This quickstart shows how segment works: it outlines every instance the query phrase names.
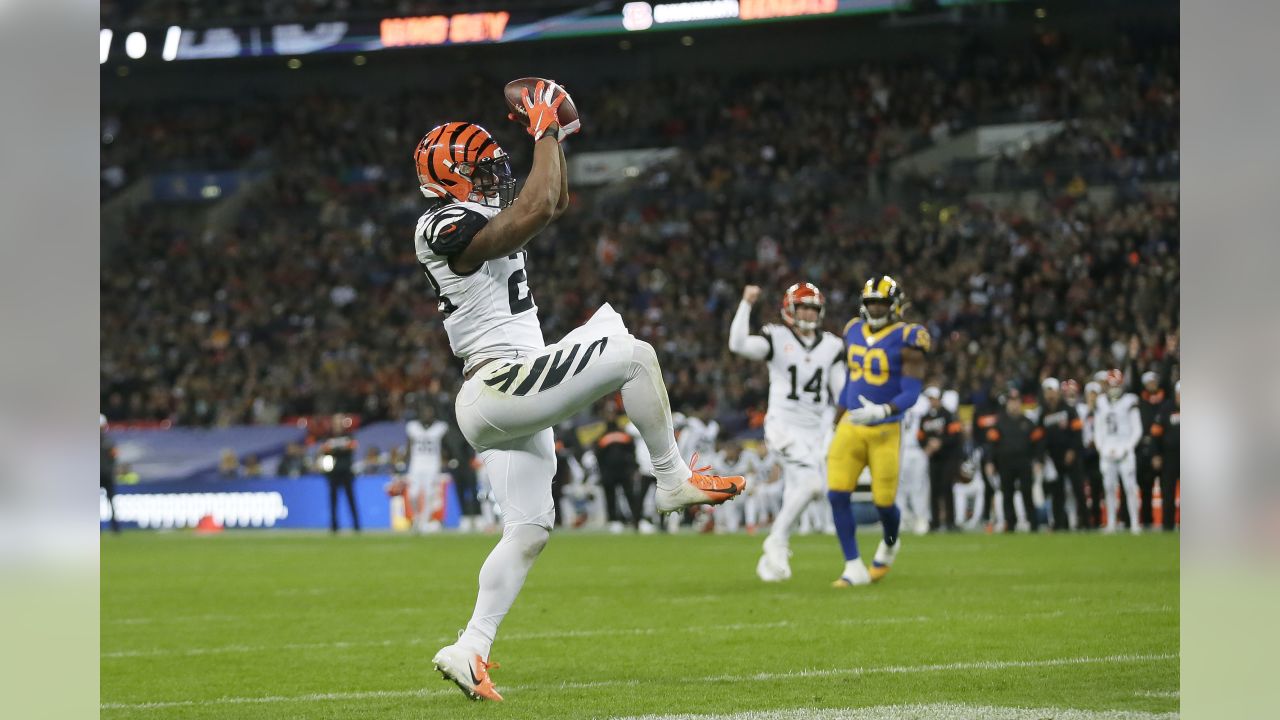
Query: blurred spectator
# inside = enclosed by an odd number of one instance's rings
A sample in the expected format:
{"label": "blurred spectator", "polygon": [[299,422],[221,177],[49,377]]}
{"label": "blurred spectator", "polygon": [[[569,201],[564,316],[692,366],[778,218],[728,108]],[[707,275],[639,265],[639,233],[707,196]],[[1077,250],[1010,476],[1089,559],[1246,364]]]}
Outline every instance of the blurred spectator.
{"label": "blurred spectator", "polygon": [[387,460],[387,456],[380,451],[376,446],[370,446],[359,464],[360,474],[374,475],[377,474],[384,474],[390,472],[390,468]]}
{"label": "blurred spectator", "polygon": [[[1030,391],[1043,375],[1079,378],[1121,362],[1136,339],[1142,364],[1175,381],[1179,296],[1178,192],[1156,192],[1129,182],[1163,175],[1115,171],[1115,152],[1070,152],[1075,165],[1029,203],[1003,207],[967,199],[945,187],[889,189],[887,168],[907,153],[971,124],[1020,119],[1070,120],[1059,141],[1016,151],[1015,159],[1056,148],[1095,147],[1099,132],[1123,149],[1123,161],[1151,167],[1177,149],[1177,40],[1078,51],[1064,45],[1032,52],[1019,63],[996,53],[862,63],[852,67],[730,77],[696,73],[590,87],[592,132],[575,137],[571,150],[649,146],[677,147],[681,154],[620,186],[575,190],[573,209],[528,246],[530,264],[558,270],[539,274],[533,288],[547,339],[559,337],[607,299],[661,356],[674,410],[712,403],[724,428],[745,429],[765,404],[768,380],[724,348],[735,288],[746,280],[780,288],[800,280],[816,282],[828,295],[827,324],[836,329],[857,312],[856,287],[876,268],[890,268],[911,296],[910,320],[923,323],[937,340],[930,373],[960,393],[962,403],[982,405],[1010,382]],[[408,392],[429,386],[448,396],[461,379],[408,238],[423,203],[403,157],[433,121],[458,116],[485,122],[521,166],[529,143],[478,91],[434,94],[416,87],[384,102],[335,94],[219,102],[105,107],[103,165],[136,179],[158,170],[238,168],[258,157],[271,171],[227,225],[203,230],[186,208],[149,204],[127,217],[128,248],[104,257],[101,393],[111,419],[167,420],[184,425],[267,423],[298,415],[356,412],[369,421],[400,418]],[[651,107],[629,101],[638,96],[659,98]],[[674,106],[686,122],[671,124]]]}
{"label": "blurred spectator", "polygon": [[225,448],[221,454],[218,469],[219,474],[227,478],[237,477],[240,472],[240,464],[234,450],[230,448]]}
{"label": "blurred spectator", "polygon": [[277,467],[277,475],[281,477],[297,478],[308,471],[306,457],[300,444],[291,442],[286,447],[283,457]]}
{"label": "blurred spectator", "polygon": [[243,463],[241,472],[244,477],[257,478],[262,477],[262,468],[256,454],[249,454],[245,459]]}

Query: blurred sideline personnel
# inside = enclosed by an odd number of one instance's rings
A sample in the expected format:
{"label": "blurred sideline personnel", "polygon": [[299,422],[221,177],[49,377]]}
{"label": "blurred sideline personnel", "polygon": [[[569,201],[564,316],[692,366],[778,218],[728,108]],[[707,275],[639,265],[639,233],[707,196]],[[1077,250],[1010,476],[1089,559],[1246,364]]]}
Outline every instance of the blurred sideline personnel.
{"label": "blurred sideline personnel", "polygon": [[1102,526],[1102,518],[1104,493],[1102,480],[1100,458],[1096,445],[1095,415],[1097,399],[1102,391],[1101,385],[1093,380],[1085,383],[1083,399],[1078,398],[1078,383],[1069,379],[1064,385],[1064,392],[1069,402],[1074,396],[1079,400],[1075,405],[1078,417],[1082,419],[1082,442],[1084,450],[1082,456],[1082,466],[1087,486],[1090,516],[1088,526],[1095,529]]}
{"label": "blurred sideline personnel", "polygon": [[419,409],[419,417],[408,421],[406,427],[409,449],[409,463],[408,470],[409,492],[412,503],[415,529],[420,532],[433,532],[441,529],[441,522],[434,517],[442,508],[441,479],[443,439],[448,430],[448,424],[437,418],[436,408],[429,402],[424,402]]}
{"label": "blurred sideline personnel", "polygon": [[757,576],[768,583],[791,578],[789,540],[792,527],[811,502],[820,502],[823,491],[823,458],[826,434],[831,421],[827,416],[842,383],[841,362],[844,348],[838,337],[821,329],[825,311],[825,298],[819,289],[811,283],[796,283],[785,291],[781,305],[782,325],[763,324],[760,335],[749,334],[750,312],[762,289],[754,284],[746,286],[730,327],[729,350],[748,359],[765,361],[769,372],[769,398],[764,424],[765,443],[783,465],[783,504],[763,545],[763,553],[757,564]]}
{"label": "blurred sideline personnel", "polygon": [[1159,373],[1152,371],[1148,371],[1141,374],[1141,388],[1139,392],[1139,410],[1142,423],[1143,433],[1135,454],[1136,460],[1138,485],[1142,503],[1140,514],[1141,525],[1145,528],[1153,527],[1153,513],[1154,487],[1161,463],[1158,440],[1153,433],[1157,415],[1167,398],[1164,390],[1161,386]]}
{"label": "blurred sideline personnel", "polygon": [[1043,452],[1052,462],[1057,474],[1057,480],[1050,485],[1053,508],[1053,526],[1055,530],[1069,530],[1065,496],[1066,485],[1070,484],[1076,507],[1077,524],[1081,528],[1089,528],[1089,520],[1092,516],[1086,499],[1081,464],[1083,424],[1071,404],[1064,401],[1061,392],[1061,385],[1056,378],[1050,377],[1042,381],[1043,404],[1040,410],[1038,423]]}
{"label": "blurred sideline personnel", "polygon": [[532,94],[523,89],[520,113],[509,117],[525,126],[534,143],[533,165],[519,198],[513,198],[516,183],[506,154],[483,127],[467,122],[450,122],[431,129],[413,152],[421,191],[432,204],[417,222],[414,237],[416,254],[436,295],[452,351],[462,360],[464,381],[455,400],[458,424],[468,441],[478,450],[503,517],[503,536],[481,567],[475,611],[458,641],[437,651],[432,664],[472,699],[502,700],[489,675],[488,655],[499,627],[549,537],[555,511],[551,487],[557,464],[552,427],[603,397],[621,391],[627,415],[638,426],[653,457],[658,486],[657,509],[665,513],[696,504],[718,504],[741,493],[745,478],[719,477],[691,470],[677,451],[667,391],[653,346],[632,336],[617,313],[606,303],[584,324],[553,345],[545,345],[527,275],[525,244],[569,207],[565,160],[559,142],[578,129],[577,120],[561,128],[557,111],[568,95],[557,83],[538,80]]}
{"label": "blurred sideline personnel", "polygon": [[475,530],[481,526],[482,500],[478,484],[477,471],[478,461],[473,450],[457,426],[456,417],[447,423],[448,428],[443,439],[444,462],[452,478],[455,492],[461,513],[459,529],[463,531]]}
{"label": "blurred sideline personnel", "polygon": [[105,415],[100,415],[100,487],[106,491],[110,515],[110,525],[112,532],[119,533],[120,529],[116,515],[116,511],[114,503],[115,491],[117,450],[107,434],[107,421]]}
{"label": "blurred sideline personnel", "polygon": [[1099,452],[1106,511],[1106,533],[1115,533],[1118,513],[1117,486],[1122,484],[1126,495],[1130,529],[1133,534],[1141,533],[1139,518],[1139,497],[1136,469],[1135,450],[1143,435],[1143,429],[1137,396],[1125,392],[1123,372],[1116,368],[1106,373],[1106,393],[1098,396],[1095,414],[1095,441]]}
{"label": "blurred sideline personnel", "polygon": [[1180,481],[1180,381],[1175,383],[1173,397],[1165,401],[1159,409],[1150,431],[1157,441],[1156,468],[1159,474],[1162,499],[1162,526],[1165,531],[1175,530],[1177,519],[1177,511],[1178,485]]}
{"label": "blurred sideline personnel", "polygon": [[959,468],[963,458],[961,424],[950,411],[942,405],[940,388],[932,386],[923,391],[930,408],[921,420],[917,438],[928,458],[928,475],[930,499],[934,529],[955,530],[957,522],[955,512],[953,486],[959,478]]}
{"label": "blurred sideline personnel", "polygon": [[330,436],[321,446],[322,466],[328,485],[331,516],[331,531],[336,533],[339,527],[338,514],[338,493],[340,489],[345,493],[352,517],[353,529],[357,532],[361,531],[354,493],[354,469],[355,453],[359,443],[347,432],[347,418],[341,414],[334,414],[331,421]]}
{"label": "blurred sideline personnel", "polygon": [[989,450],[985,467],[987,476],[999,475],[1006,534],[1016,532],[1017,518],[1014,499],[1015,491],[1021,491],[1023,507],[1033,533],[1039,531],[1039,519],[1032,496],[1035,423],[1024,414],[1020,392],[1012,388],[1000,399],[1004,409],[996,418],[993,426],[986,431],[986,439]]}
{"label": "blurred sideline personnel", "polygon": [[[605,508],[609,532],[621,533],[628,518],[638,528],[643,515],[642,510],[643,496],[637,497],[634,479],[637,472],[636,452],[634,439],[625,429],[618,416],[618,410],[612,397],[603,402],[601,416],[605,424],[604,433],[593,443],[600,475],[600,483],[604,494]],[[628,504],[625,516],[621,504],[624,500]]]}
{"label": "blurred sideline personnel", "polygon": [[[848,375],[837,408],[839,420],[828,453],[828,493],[836,529],[845,560],[844,571],[833,587],[864,585],[886,576],[900,548],[899,528],[901,516],[896,501],[900,453],[900,420],[903,412],[915,404],[921,392],[931,338],[923,327],[900,320],[905,296],[894,279],[886,275],[867,279],[861,294],[860,317],[849,321],[844,331]],[[864,468],[870,468],[873,500],[882,524],[883,538],[877,549],[870,572],[860,559],[851,495]]]}

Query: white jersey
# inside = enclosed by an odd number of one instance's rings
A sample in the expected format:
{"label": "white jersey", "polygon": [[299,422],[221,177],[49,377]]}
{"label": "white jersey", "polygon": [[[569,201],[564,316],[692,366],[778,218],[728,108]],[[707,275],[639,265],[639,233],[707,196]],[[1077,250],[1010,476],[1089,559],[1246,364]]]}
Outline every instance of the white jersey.
{"label": "white jersey", "polygon": [[788,325],[764,324],[759,335],[749,335],[750,304],[740,302],[730,330],[730,350],[747,358],[765,361],[769,369],[770,383],[766,421],[779,420],[790,426],[823,428],[824,412],[834,405],[845,376],[843,370],[844,342],[830,332],[821,331],[808,341],[801,339]]}
{"label": "white jersey", "polygon": [[715,463],[717,439],[720,427],[716,419],[706,422],[695,416],[688,416],[684,428],[678,435],[677,444],[684,456],[688,457],[695,453],[699,454],[701,463]]}
{"label": "white jersey", "polygon": [[754,490],[767,482],[770,466],[767,459],[751,449],[743,448],[736,460],[730,461],[727,456],[721,455],[717,471],[727,475],[739,475],[748,478],[748,494],[753,494]]}
{"label": "white jersey", "polygon": [[1142,437],[1142,425],[1137,396],[1131,393],[1126,393],[1118,400],[1112,400],[1109,395],[1101,394],[1097,398],[1094,416],[1094,438],[1096,446],[1104,458],[1111,452],[1118,451],[1125,453],[1132,452]]}
{"label": "white jersey", "polygon": [[922,449],[917,434],[922,420],[932,407],[928,398],[921,394],[917,399],[916,403],[904,413],[901,422],[901,448],[903,453]]}
{"label": "white jersey", "polygon": [[523,251],[501,258],[487,261],[474,271],[463,276],[450,269],[448,258],[463,251],[474,237],[500,210],[471,202],[453,202],[434,207],[419,218],[415,233],[415,246],[417,257],[439,299],[439,307],[453,353],[464,361],[464,373],[483,359],[520,357],[543,349],[544,343],[536,306],[528,285]]}
{"label": "white jersey", "polygon": [[409,442],[409,473],[416,475],[433,475],[439,472],[442,464],[442,441],[449,427],[444,421],[436,419],[430,426],[424,426],[420,421],[415,419],[406,423],[406,432]]}

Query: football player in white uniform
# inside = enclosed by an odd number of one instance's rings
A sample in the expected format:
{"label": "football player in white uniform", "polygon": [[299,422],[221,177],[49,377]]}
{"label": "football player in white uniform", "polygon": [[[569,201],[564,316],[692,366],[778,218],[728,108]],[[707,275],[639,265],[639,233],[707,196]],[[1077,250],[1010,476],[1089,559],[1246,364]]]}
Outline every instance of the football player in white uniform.
{"label": "football player in white uniform", "polygon": [[440,529],[440,523],[431,518],[442,507],[442,497],[440,485],[440,472],[442,465],[442,440],[448,429],[448,424],[437,418],[434,406],[425,403],[418,419],[409,420],[406,425],[409,449],[408,481],[410,499],[412,503],[415,529],[422,533]]}
{"label": "football player in white uniform", "polygon": [[1142,436],[1143,430],[1137,396],[1124,390],[1124,377],[1122,371],[1113,368],[1106,375],[1106,393],[1098,396],[1094,416],[1094,439],[1098,452],[1104,487],[1107,522],[1103,532],[1115,533],[1119,505],[1116,494],[1117,486],[1122,483],[1126,494],[1131,532],[1140,535],[1139,510],[1140,505],[1136,472],[1135,449]]}
{"label": "football player in white uniform", "polygon": [[454,402],[460,430],[481,456],[503,519],[502,537],[480,569],[478,595],[471,620],[456,642],[441,649],[432,659],[436,668],[472,699],[502,700],[490,677],[488,656],[497,631],[547,540],[555,518],[551,484],[557,466],[552,427],[607,395],[620,391],[627,414],[642,434],[653,458],[659,512],[670,512],[694,504],[719,504],[742,492],[745,478],[709,476],[690,469],[676,448],[668,396],[654,347],[630,334],[619,315],[606,303],[584,324],[553,345],[545,346],[526,269],[524,245],[566,209],[569,201],[564,157],[559,143],[569,132],[557,123],[557,109],[567,96],[556,82],[539,81],[533,93],[523,92],[523,114],[510,116],[525,125],[534,142],[532,169],[518,198],[513,198],[516,183],[506,155],[486,130],[469,122],[450,122],[434,128],[419,142],[414,155],[421,191],[433,203],[417,222],[414,240],[418,258],[438,298],[452,352],[463,361],[464,381]]}
{"label": "football player in white uniform", "polygon": [[775,453],[783,466],[784,502],[764,543],[764,551],[757,565],[757,575],[766,582],[784,581],[791,576],[789,538],[793,522],[811,502],[822,502],[826,492],[824,460],[828,430],[831,426],[835,399],[843,387],[844,343],[835,335],[820,329],[826,306],[821,290],[808,282],[792,285],[784,295],[781,310],[783,324],[765,324],[760,335],[749,334],[750,310],[760,295],[759,286],[747,285],[730,327],[729,349],[738,355],[766,362],[770,373],[769,401],[764,423],[765,438],[771,452]]}
{"label": "football player in white uniform", "polygon": [[924,535],[929,532],[932,512],[930,508],[931,492],[929,469],[929,457],[925,452],[918,437],[921,421],[931,408],[929,392],[934,390],[940,398],[941,390],[932,386],[919,396],[916,403],[904,413],[902,418],[899,498],[903,500],[903,512],[912,518],[913,529],[916,535]]}

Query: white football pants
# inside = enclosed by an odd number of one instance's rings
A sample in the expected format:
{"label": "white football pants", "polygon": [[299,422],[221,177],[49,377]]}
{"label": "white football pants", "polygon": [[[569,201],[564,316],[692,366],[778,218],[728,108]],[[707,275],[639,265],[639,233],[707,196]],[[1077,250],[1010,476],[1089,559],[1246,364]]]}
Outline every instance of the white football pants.
{"label": "white football pants", "polygon": [[766,543],[784,548],[788,547],[791,530],[798,517],[811,503],[824,501],[826,492],[825,469],[825,449],[824,444],[825,428],[802,429],[772,418],[766,418],[764,430],[767,446],[781,460],[783,488],[781,507],[771,527]]}
{"label": "white football pants", "polygon": [[628,417],[638,428],[651,453],[659,487],[672,487],[687,480],[692,473],[677,451],[668,396],[653,346],[630,335],[619,315],[606,303],[582,326],[569,333],[563,340],[529,356],[491,362],[462,385],[455,402],[459,427],[469,442],[478,450],[504,520],[503,537],[482,566],[475,611],[458,644],[486,658],[501,621],[514,602],[528,572],[547,541],[555,517],[551,488],[556,465],[552,427],[611,393],[620,391]]}
{"label": "white football pants", "polygon": [[1129,451],[1119,460],[1111,460],[1102,455],[1099,461],[1102,475],[1107,517],[1107,528],[1115,529],[1119,508],[1117,493],[1118,486],[1122,483],[1127,499],[1130,527],[1138,527],[1140,501],[1136,473],[1136,460],[1133,452]]}

